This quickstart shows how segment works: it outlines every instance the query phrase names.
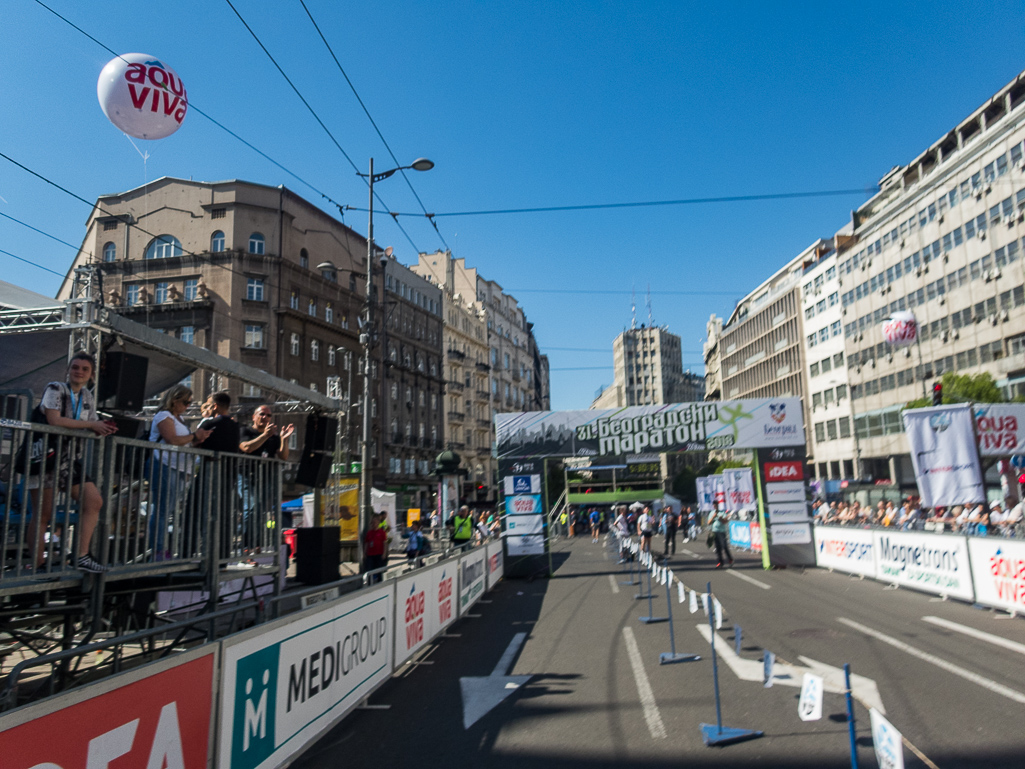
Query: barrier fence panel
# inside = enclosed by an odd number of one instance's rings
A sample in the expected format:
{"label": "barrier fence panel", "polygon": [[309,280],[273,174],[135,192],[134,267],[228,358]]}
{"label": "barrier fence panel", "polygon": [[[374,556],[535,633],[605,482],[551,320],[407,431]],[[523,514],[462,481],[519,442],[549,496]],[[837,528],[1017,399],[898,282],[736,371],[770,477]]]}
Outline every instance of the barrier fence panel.
{"label": "barrier fence panel", "polygon": [[91,766],[115,765],[121,769],[143,769],[168,766],[205,767],[209,765],[214,719],[214,694],[218,664],[219,644],[210,644],[163,661],[151,663],[89,686],[10,713],[0,720],[0,754],[3,766],[21,769],[32,767],[76,767]]}
{"label": "barrier fence panel", "polygon": [[41,582],[66,578],[76,580],[80,578],[77,564],[78,538],[84,534],[91,537],[99,517],[99,511],[90,507],[83,510],[79,500],[84,483],[97,478],[97,468],[103,461],[103,442],[90,432],[1,418],[2,438],[0,444],[0,530],[0,590],[39,589]]}
{"label": "barrier fence panel", "polygon": [[875,549],[872,531],[863,529],[829,526],[814,526],[814,533],[817,563],[819,567],[828,568],[843,572],[876,578],[876,568]]}
{"label": "barrier fence panel", "polygon": [[500,538],[499,540],[487,543],[486,547],[487,569],[487,589],[490,590],[504,577],[504,554],[503,543]]}
{"label": "barrier fence panel", "polygon": [[964,537],[900,531],[874,530],[873,543],[876,554],[877,579],[884,581],[925,591],[971,601],[974,597],[967,545]]}
{"label": "barrier fence panel", "polygon": [[262,769],[282,765],[335,724],[393,673],[395,583],[386,586],[361,590],[331,604],[302,612],[225,639],[222,643],[222,667],[218,745],[218,766],[222,769]]}
{"label": "barrier fence panel", "polygon": [[484,592],[486,583],[486,556],[485,548],[481,547],[464,554],[459,560],[459,617],[464,616]]}
{"label": "barrier fence panel", "polygon": [[432,567],[418,570],[398,580],[396,586],[395,650],[394,654],[395,666],[401,665],[448,627],[456,619],[454,586],[456,580],[457,562],[448,561]]}
{"label": "barrier fence panel", "polygon": [[993,537],[969,537],[968,544],[976,602],[1015,612],[1025,612],[1025,542]]}

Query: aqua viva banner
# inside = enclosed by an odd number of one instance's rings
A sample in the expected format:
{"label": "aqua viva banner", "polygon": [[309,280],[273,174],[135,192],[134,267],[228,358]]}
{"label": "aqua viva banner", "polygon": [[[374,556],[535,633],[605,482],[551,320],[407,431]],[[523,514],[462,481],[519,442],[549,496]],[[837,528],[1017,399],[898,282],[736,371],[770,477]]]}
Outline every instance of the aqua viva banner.
{"label": "aqua viva banner", "polygon": [[499,458],[547,456],[604,456],[647,452],[698,451],[727,448],[761,448],[804,445],[805,439],[800,398],[769,399],[670,404],[603,410],[529,412],[499,414],[495,416]]}

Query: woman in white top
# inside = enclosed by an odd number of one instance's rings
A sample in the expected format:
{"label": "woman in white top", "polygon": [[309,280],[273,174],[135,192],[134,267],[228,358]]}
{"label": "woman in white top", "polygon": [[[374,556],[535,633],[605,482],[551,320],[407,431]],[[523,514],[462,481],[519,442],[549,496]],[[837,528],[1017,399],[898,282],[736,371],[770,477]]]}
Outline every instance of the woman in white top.
{"label": "woman in white top", "polygon": [[[162,560],[172,555],[166,544],[169,521],[180,492],[185,489],[186,471],[191,471],[190,457],[185,453],[163,450],[155,452],[150,471],[150,489],[151,511],[148,524],[150,545],[156,560]],[[152,420],[149,437],[151,441],[173,446],[185,446],[204,441],[211,431],[198,429],[194,433],[183,421],[182,416],[192,401],[192,390],[180,384],[168,390],[162,399],[161,408]]]}

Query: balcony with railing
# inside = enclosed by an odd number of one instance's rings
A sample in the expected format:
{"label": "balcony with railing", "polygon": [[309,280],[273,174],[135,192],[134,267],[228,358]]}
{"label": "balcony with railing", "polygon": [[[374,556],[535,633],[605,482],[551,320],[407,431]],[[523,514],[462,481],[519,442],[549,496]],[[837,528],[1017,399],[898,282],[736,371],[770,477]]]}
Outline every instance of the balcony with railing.
{"label": "balcony with railing", "polygon": [[466,356],[464,352],[457,350],[453,348],[447,349],[447,355],[449,359],[453,361],[460,362],[464,361]]}
{"label": "balcony with railing", "polygon": [[465,415],[463,412],[453,411],[448,411],[448,417],[450,421],[461,422],[465,420]]}

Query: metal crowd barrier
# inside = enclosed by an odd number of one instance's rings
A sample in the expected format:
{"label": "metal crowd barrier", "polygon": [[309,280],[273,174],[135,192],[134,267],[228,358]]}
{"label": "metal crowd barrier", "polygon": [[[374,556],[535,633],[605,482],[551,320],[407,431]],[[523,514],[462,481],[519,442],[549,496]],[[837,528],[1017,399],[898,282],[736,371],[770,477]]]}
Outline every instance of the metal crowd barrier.
{"label": "metal crowd barrier", "polygon": [[[109,570],[109,580],[199,569],[209,579],[208,589],[216,596],[216,583],[228,566],[245,562],[263,573],[280,571],[280,506],[282,495],[282,463],[277,460],[208,451],[117,437],[99,438],[87,431],[66,429],[9,419],[0,419],[0,593],[38,591],[54,580],[82,581],[77,561],[79,531],[90,527],[81,499],[73,498],[72,487],[92,480],[104,501],[96,518],[96,533],[88,551]],[[245,575],[232,570],[233,579]]]}

